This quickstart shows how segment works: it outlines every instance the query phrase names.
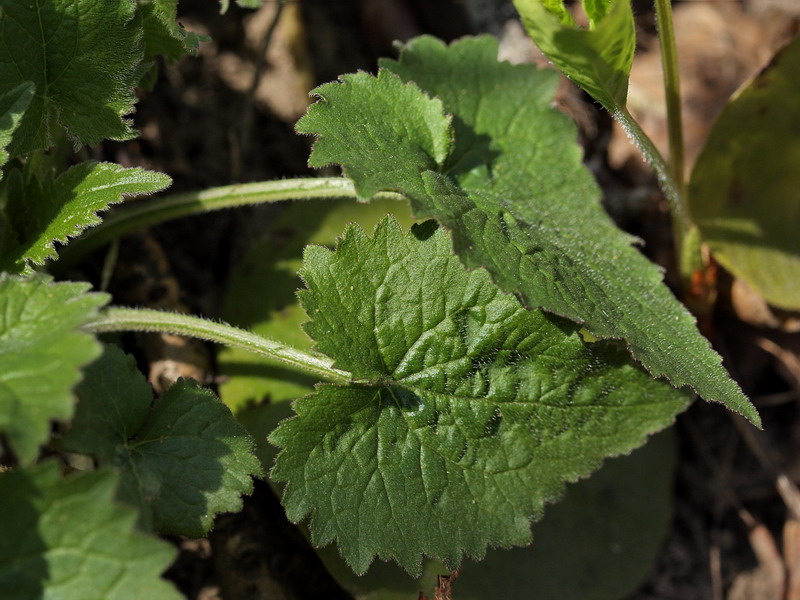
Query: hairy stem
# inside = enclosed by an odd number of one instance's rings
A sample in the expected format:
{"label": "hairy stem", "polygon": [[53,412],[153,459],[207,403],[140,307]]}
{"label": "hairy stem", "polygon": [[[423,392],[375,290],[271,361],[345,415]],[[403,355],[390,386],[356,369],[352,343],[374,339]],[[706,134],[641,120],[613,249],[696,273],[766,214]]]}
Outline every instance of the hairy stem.
{"label": "hairy stem", "polygon": [[350,373],[333,368],[331,359],[305,352],[275,341],[229,325],[189,315],[147,309],[109,308],[100,313],[98,317],[84,326],[86,330],[97,333],[126,331],[149,332],[160,332],[202,339],[249,351],[274,360],[294,370],[315,376],[330,382],[343,383],[351,380]]}
{"label": "hairy stem", "polygon": [[[357,198],[351,179],[343,177],[325,178],[300,178],[232,185],[132,202],[112,213],[98,226],[89,230],[62,251],[59,261],[61,267],[68,266],[89,252],[119,237],[147,226],[186,216],[200,214],[221,209],[291,200],[306,200],[328,198]],[[389,192],[378,195],[393,198],[402,198],[397,194]]]}

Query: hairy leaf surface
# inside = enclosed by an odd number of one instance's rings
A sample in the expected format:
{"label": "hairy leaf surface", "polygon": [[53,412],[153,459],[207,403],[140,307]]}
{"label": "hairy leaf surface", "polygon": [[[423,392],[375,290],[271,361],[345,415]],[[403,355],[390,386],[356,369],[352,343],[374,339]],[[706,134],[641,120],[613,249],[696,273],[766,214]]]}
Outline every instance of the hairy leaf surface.
{"label": "hairy leaf surface", "polygon": [[425,36],[409,43],[398,61],[386,61],[376,78],[360,72],[316,89],[320,99],[298,123],[298,131],[319,135],[309,162],[314,167],[338,162],[353,180],[359,196],[366,201],[379,190],[397,190],[409,197],[418,217],[434,217],[453,232],[454,249],[468,268],[485,267],[502,289],[520,294],[528,306],[541,308],[583,324],[595,337],[624,339],[632,354],[656,377],[666,376],[677,386],[689,385],[707,400],[719,401],[759,424],[757,413],[721,365],[721,360],[697,329],[694,319],[663,284],[661,271],[630,245],[635,239],[617,229],[599,204],[600,190],[582,162],[573,124],[549,106],[559,77],[554,72],[496,62],[497,43],[490,38],[467,39],[448,46]]}
{"label": "hairy leaf surface", "polygon": [[563,6],[563,0],[513,0],[521,16],[525,29],[546,56],[566,75],[612,112],[626,105],[629,76],[636,45],[635,26],[630,0],[583,0],[583,6],[589,19],[589,29],[582,29],[577,27],[571,15]]}
{"label": "hairy leaf surface", "polygon": [[112,204],[121,202],[124,198],[156,192],[169,186],[172,180],[166,175],[137,168],[126,169],[117,164],[86,161],[70,168],[55,179],[49,172],[41,179],[34,174],[13,170],[9,175],[6,213],[17,243],[16,247],[0,254],[0,268],[14,272],[24,271],[28,263],[42,265],[49,259],[58,258],[53,242],[68,243],[69,239],[78,236],[85,228],[99,224],[101,220],[96,213],[105,210]]}
{"label": "hairy leaf surface", "polygon": [[716,121],[692,174],[689,197],[689,211],[702,236],[721,264],[761,293],[772,304],[787,309],[800,310],[800,168],[800,77],[800,38],[796,38],[780,52],[765,69],[727,105]]}
{"label": "hairy leaf surface", "polygon": [[49,461],[33,468],[19,468],[0,474],[0,513],[5,516],[0,522],[0,597],[21,600],[52,598],[72,600],[178,600],[183,597],[172,585],[159,577],[174,558],[175,551],[169,544],[134,530],[136,515],[133,510],[117,505],[112,499],[119,478],[108,470],[84,473],[61,479],[57,463]]}
{"label": "hairy leaf surface", "polygon": [[133,359],[115,347],[108,346],[101,358],[85,368],[85,378],[77,388],[79,402],[72,428],[64,442],[69,450],[95,456],[101,466],[114,466],[122,470],[119,499],[139,508],[145,526],[160,532],[196,537],[204,536],[212,526],[215,513],[241,510],[241,495],[252,493],[252,475],[261,475],[261,467],[253,452],[254,441],[215,395],[192,380],[182,379],[169,388],[151,409],[152,395],[150,387],[136,368]]}
{"label": "hairy leaf surface", "polygon": [[36,458],[39,445],[48,439],[51,419],[65,420],[72,416],[74,402],[71,390],[80,378],[79,368],[99,355],[100,347],[91,335],[77,331],[79,327],[93,318],[98,308],[108,301],[106,294],[86,293],[90,285],[81,283],[52,283],[41,277],[26,279],[0,274],[0,429],[23,464],[28,464]]}
{"label": "hairy leaf surface", "polygon": [[360,381],[347,385],[320,385],[315,393],[293,404],[298,416],[283,423],[269,439],[282,448],[271,476],[287,483],[284,501],[290,519],[297,521],[310,514],[313,543],[322,546],[336,539],[343,555],[357,573],[365,571],[375,556],[395,560],[412,574],[419,571],[422,553],[453,567],[459,564],[464,554],[480,559],[489,545],[506,547],[530,542],[530,520],[540,518],[545,503],[560,497],[565,483],[588,475],[605,457],[627,452],[643,443],[648,434],[666,426],[689,402],[687,395],[645,374],[614,342],[584,343],[576,324],[543,312],[527,310],[492,284],[484,270],[466,271],[452,251],[448,236],[429,222],[405,235],[391,217],[381,222],[371,240],[356,225],[347,229],[335,252],[310,246],[301,273],[309,289],[299,294],[311,321],[305,326],[318,348]]}
{"label": "hairy leaf surface", "polygon": [[143,51],[141,25],[134,19],[136,4],[131,0],[110,2],[103,0],[0,0],[0,95],[24,82],[34,82],[36,93],[12,139],[9,152],[15,156],[50,146],[57,128],[62,127],[76,144],[94,144],[105,138],[123,140],[133,137],[135,133],[124,116],[132,112],[135,99],[134,88],[141,76]]}
{"label": "hairy leaf surface", "polygon": [[209,39],[205,36],[187,31],[177,22],[177,14],[178,0],[138,0],[138,4],[142,17],[142,24],[144,35],[144,61],[151,61],[157,55],[163,55],[167,60],[176,61],[186,54],[193,54],[197,52],[200,42]]}

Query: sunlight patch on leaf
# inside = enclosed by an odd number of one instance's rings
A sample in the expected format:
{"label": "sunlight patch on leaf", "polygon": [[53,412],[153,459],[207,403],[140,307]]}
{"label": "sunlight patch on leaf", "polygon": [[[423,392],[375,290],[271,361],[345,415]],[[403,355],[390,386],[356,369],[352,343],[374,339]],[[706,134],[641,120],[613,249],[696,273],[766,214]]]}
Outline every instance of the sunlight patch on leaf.
{"label": "sunlight patch on leaf", "polygon": [[[35,90],[34,85],[30,82],[23,82],[0,97],[0,167],[4,166],[9,159],[9,155],[6,149],[11,141],[12,135],[19,125],[23,115],[34,95]],[[2,171],[0,171],[0,180],[2,177]]]}

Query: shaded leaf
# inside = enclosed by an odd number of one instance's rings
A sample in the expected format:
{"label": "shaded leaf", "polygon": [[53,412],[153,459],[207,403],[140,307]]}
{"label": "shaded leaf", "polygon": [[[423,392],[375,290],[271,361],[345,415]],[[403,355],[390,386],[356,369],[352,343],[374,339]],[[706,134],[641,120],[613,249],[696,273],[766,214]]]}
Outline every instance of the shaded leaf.
{"label": "shaded leaf", "polygon": [[49,172],[40,180],[36,175],[13,170],[9,175],[6,211],[10,225],[18,243],[16,248],[0,255],[0,268],[16,272],[24,271],[28,264],[43,265],[47,260],[58,258],[53,243],[67,244],[70,238],[77,237],[86,228],[101,223],[101,218],[95,213],[105,210],[112,204],[121,202],[124,198],[157,192],[169,186],[172,181],[168,176],[139,168],[126,169],[116,164],[87,161],[74,166],[55,178]]}
{"label": "shaded leaf", "polygon": [[15,156],[52,145],[57,128],[63,127],[75,144],[95,144],[106,138],[117,140],[131,139],[135,134],[125,116],[132,112],[135,100],[134,87],[141,77],[143,52],[141,25],[134,19],[136,4],[130,0],[107,2],[103,0],[49,0],[45,2],[21,2],[17,0],[0,0],[0,95],[25,82],[32,82],[36,88],[36,93],[12,139],[9,151]]}
{"label": "shaded leaf", "polygon": [[151,409],[151,389],[135,366],[133,359],[115,347],[107,346],[102,357],[85,369],[85,378],[77,390],[80,400],[72,428],[64,441],[66,449],[95,456],[101,466],[115,466],[122,471],[119,499],[140,509],[145,526],[160,532],[196,537],[204,536],[212,526],[215,513],[241,510],[241,495],[252,493],[252,476],[261,474],[260,465],[253,453],[253,441],[213,393],[200,387],[194,380],[181,379],[168,389]]}
{"label": "shaded leaf", "polygon": [[647,435],[668,425],[690,399],[664,382],[653,380],[611,342],[584,343],[575,324],[543,312],[524,309],[515,298],[500,293],[483,270],[466,271],[451,251],[449,238],[430,221],[405,235],[393,219],[383,220],[370,240],[357,226],[348,227],[335,252],[309,246],[301,273],[309,288],[299,296],[312,320],[305,326],[318,348],[359,380],[349,385],[320,385],[314,394],[294,402],[297,417],[283,423],[269,439],[282,448],[271,476],[287,483],[284,500],[289,518],[297,522],[310,514],[313,543],[322,546],[336,539],[342,554],[357,573],[365,571],[374,558],[393,559],[413,574],[419,573],[423,553],[455,568],[465,555],[480,559],[489,545],[507,547],[530,542],[530,520],[540,518],[544,504],[560,497],[565,483],[589,475],[605,457],[627,452],[643,443]]}
{"label": "shaded leaf", "polygon": [[[0,167],[4,166],[10,157],[6,149],[11,141],[12,135],[19,125],[23,115],[34,95],[35,90],[34,85],[30,82],[23,82],[0,97]],[[2,178],[2,173],[0,170],[0,178]]]}
{"label": "shaded leaf", "polygon": [[49,461],[41,465],[0,473],[0,512],[5,516],[0,522],[0,597],[27,600],[56,598],[65,600],[178,600],[183,597],[173,586],[159,577],[174,559],[175,551],[169,544],[134,530],[136,515],[133,510],[117,505],[112,498],[118,479],[115,473],[105,470],[61,478],[56,463]]}
{"label": "shaded leaf", "polygon": [[689,195],[689,213],[700,230],[703,241],[709,245],[718,261],[728,270],[745,281],[777,307],[800,310],[800,171],[796,167],[800,158],[800,77],[800,37],[779,52],[767,67],[732,99],[719,116],[692,173]]}
{"label": "shaded leaf", "polygon": [[52,283],[42,277],[26,279],[0,274],[0,429],[23,464],[31,463],[36,457],[39,445],[48,440],[51,420],[66,420],[72,416],[74,402],[71,390],[81,377],[79,368],[94,359],[100,352],[99,345],[91,335],[78,331],[79,327],[93,318],[99,308],[109,300],[105,294],[86,293],[90,286],[83,283]]}
{"label": "shaded leaf", "polygon": [[[633,355],[656,377],[666,376],[677,386],[689,385],[707,400],[718,401],[759,424],[758,414],[721,365],[721,360],[698,330],[694,319],[663,284],[661,271],[630,245],[635,239],[617,229],[599,203],[600,191],[582,161],[573,126],[565,116],[549,108],[559,76],[528,65],[513,66],[496,62],[497,42],[490,38],[465,39],[448,47],[431,37],[421,37],[407,45],[399,60],[381,63],[403,79],[381,70],[376,78],[363,73],[343,76],[341,82],[323,85],[314,92],[321,98],[298,124],[298,131],[319,135],[309,162],[313,167],[337,162],[352,179],[360,197],[366,200],[379,190],[398,190],[410,198],[417,217],[434,217],[452,231],[455,251],[468,268],[485,267],[502,289],[520,294],[526,303],[582,323],[594,337],[624,339]],[[442,107],[454,116],[442,115]]]}

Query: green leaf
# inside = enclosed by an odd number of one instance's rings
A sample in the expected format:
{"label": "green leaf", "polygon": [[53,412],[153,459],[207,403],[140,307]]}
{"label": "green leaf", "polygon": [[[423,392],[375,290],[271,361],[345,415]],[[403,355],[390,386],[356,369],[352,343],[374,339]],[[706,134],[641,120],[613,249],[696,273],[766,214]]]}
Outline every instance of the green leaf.
{"label": "green leaf", "polygon": [[78,474],[62,480],[55,462],[49,461],[29,469],[20,468],[0,474],[0,535],[0,597],[18,600],[54,599],[67,600],[177,600],[183,597],[168,583],[159,577],[174,558],[176,552],[169,544],[134,530],[136,515],[133,510],[115,504],[112,499],[118,477],[108,470]]}
{"label": "green leaf", "polygon": [[653,380],[611,342],[584,343],[575,324],[540,311],[529,311],[493,285],[484,270],[466,271],[451,251],[449,238],[430,221],[405,236],[394,219],[386,218],[370,240],[359,227],[349,226],[334,252],[313,245],[307,249],[301,274],[309,287],[299,295],[312,320],[305,326],[318,348],[359,381],[349,385],[320,385],[315,393],[293,404],[298,416],[282,424],[269,439],[282,448],[271,476],[287,483],[284,501],[289,518],[297,522],[311,513],[312,540],[319,546],[338,539],[340,551],[356,572],[364,572],[375,557],[394,559],[411,573],[419,573],[422,553],[457,567],[464,554],[481,559],[488,545],[506,547],[530,542],[530,520],[541,516],[543,505],[561,495],[565,483],[588,475],[605,457],[627,452],[643,443],[647,435],[668,425],[688,403],[688,397],[665,383]]}
{"label": "green leaf", "polygon": [[53,242],[68,243],[69,239],[80,235],[85,228],[99,224],[101,220],[96,213],[107,209],[110,204],[119,203],[125,198],[156,192],[169,186],[172,180],[166,175],[137,168],[126,169],[117,164],[86,161],[70,168],[56,178],[49,172],[41,180],[33,173],[24,174],[16,169],[9,174],[6,213],[18,243],[16,248],[0,256],[0,268],[10,271],[24,271],[28,263],[42,265],[49,259],[58,258]]}
{"label": "green leaf", "polygon": [[[9,154],[6,150],[11,141],[12,135],[19,125],[23,114],[34,96],[35,88],[31,82],[23,82],[0,97],[0,167],[6,164],[9,158]],[[2,177],[2,171],[0,171],[0,180]]]}
{"label": "green leaf", "polygon": [[196,34],[185,30],[177,21],[177,12],[178,0],[138,0],[138,4],[141,15],[144,35],[144,60],[148,62],[153,60],[156,55],[163,55],[167,60],[176,61],[186,54],[195,54],[201,42],[210,40],[207,36]]}
{"label": "green leaf", "polygon": [[[226,322],[245,328],[265,337],[282,342],[302,350],[310,350],[313,342],[299,327],[306,317],[294,293],[302,284],[297,272],[301,265],[303,248],[309,243],[333,246],[337,237],[348,223],[355,223],[370,231],[386,213],[393,213],[402,225],[410,226],[413,222],[407,203],[389,200],[376,200],[365,206],[346,200],[328,200],[323,203],[305,202],[289,205],[269,226],[262,241],[256,244],[237,265],[227,289],[222,315]],[[248,405],[267,399],[273,403],[284,402],[309,393],[318,379],[293,372],[250,352],[224,347],[217,356],[218,369],[223,381],[219,387],[221,399],[236,413]]]}
{"label": "green leaf", "polygon": [[[390,211],[402,225],[409,226],[413,223],[407,202],[376,200],[366,205],[343,199],[291,204],[270,224],[263,241],[257,243],[237,265],[227,288],[222,316],[225,321],[302,350],[311,350],[312,341],[299,326],[307,319],[294,293],[303,284],[296,274],[301,265],[303,248],[309,243],[333,246],[336,238],[348,223],[352,222],[370,230]],[[256,440],[259,459],[267,468],[271,467],[277,450],[265,440],[280,422],[292,414],[289,401],[309,393],[318,379],[291,371],[250,352],[224,347],[217,355],[218,372],[223,381],[219,387],[220,397]]]}
{"label": "green leaf", "polygon": [[136,4],[130,0],[111,2],[100,0],[59,0],[37,1],[0,0],[0,95],[25,82],[34,82],[36,93],[12,139],[10,150],[13,157],[51,145],[57,128],[63,127],[75,144],[95,144],[105,138],[125,141],[136,134],[124,116],[132,112],[135,100],[134,87],[141,77],[143,51],[141,25],[134,19]]}
{"label": "green leaf", "polygon": [[[262,0],[236,0],[236,4],[242,8],[251,9],[257,9],[262,5]],[[220,13],[225,14],[229,8],[230,4],[230,0],[220,0]],[[284,0],[277,0],[280,1],[286,1]]]}
{"label": "green leaf", "polygon": [[796,38],[777,54],[767,67],[729,102],[717,119],[692,173],[689,195],[689,213],[700,230],[703,241],[709,245],[718,261],[728,270],[748,283],[774,305],[786,309],[800,309],[800,172],[800,103],[800,38]]}
{"label": "green leaf", "polygon": [[[542,521],[533,525],[533,543],[531,547],[506,550],[490,550],[480,563],[467,562],[462,568],[454,587],[454,596],[460,600],[484,600],[491,597],[512,600],[615,600],[628,597],[641,583],[653,566],[670,525],[672,514],[672,491],[676,458],[676,437],[671,429],[651,438],[647,444],[629,455],[610,459],[592,476],[567,487],[565,497],[556,506],[548,507]],[[420,591],[433,598],[436,574],[447,574],[447,569],[432,561],[425,561],[421,580],[414,580],[395,565],[376,562],[363,577],[357,577],[335,553],[326,548],[319,553],[327,569],[355,600],[404,600],[415,597]]]}
{"label": "green leaf", "polygon": [[105,294],[87,294],[88,283],[52,283],[42,277],[26,279],[0,274],[0,429],[23,464],[31,463],[36,457],[39,445],[48,440],[51,420],[66,420],[72,416],[74,403],[71,389],[80,379],[80,367],[94,359],[101,351],[93,336],[78,331],[79,327],[94,318],[99,307],[109,300]]}
{"label": "green leaf", "polygon": [[167,390],[151,409],[152,391],[137,369],[133,360],[116,347],[108,346],[101,358],[85,368],[85,378],[78,387],[77,393],[80,400],[72,428],[64,441],[65,449],[95,456],[101,466],[115,466],[122,471],[119,499],[140,509],[144,525],[157,531],[195,537],[204,536],[212,526],[215,513],[241,510],[241,495],[252,493],[252,475],[261,475],[261,467],[253,452],[254,442],[215,395],[192,380],[181,379]]}
{"label": "green leaf", "polygon": [[586,30],[577,27],[569,13],[564,9],[562,0],[513,0],[527,32],[542,51],[560,70],[610,111],[615,112],[626,106],[628,80],[636,45],[635,27],[630,0],[583,0],[583,5],[591,26]]}
{"label": "green leaf", "polygon": [[[398,62],[386,60],[382,65],[398,74],[406,83],[382,69],[377,78],[362,74],[342,76],[342,83],[326,84],[315,91],[321,98],[298,124],[298,131],[319,135],[309,162],[313,166],[340,163],[364,201],[380,190],[398,190],[410,198],[417,217],[434,217],[452,231],[455,251],[468,268],[485,267],[503,290],[520,294],[528,306],[539,307],[580,323],[595,337],[621,339],[654,377],[667,377],[677,386],[689,385],[707,400],[721,402],[758,424],[758,414],[721,365],[721,360],[698,330],[694,319],[663,284],[661,271],[630,245],[635,239],[618,230],[599,204],[600,190],[582,162],[573,124],[564,116],[549,107],[559,76],[527,65],[514,66],[496,61],[497,43],[490,38],[466,39],[447,47],[433,38],[421,37],[407,45]],[[452,114],[454,141],[448,148],[450,118],[434,112],[441,106]],[[420,132],[424,120],[431,123],[429,132]],[[415,86],[438,98],[432,99]]]}

